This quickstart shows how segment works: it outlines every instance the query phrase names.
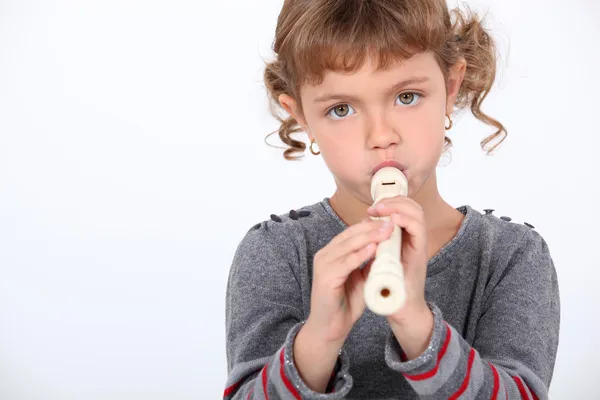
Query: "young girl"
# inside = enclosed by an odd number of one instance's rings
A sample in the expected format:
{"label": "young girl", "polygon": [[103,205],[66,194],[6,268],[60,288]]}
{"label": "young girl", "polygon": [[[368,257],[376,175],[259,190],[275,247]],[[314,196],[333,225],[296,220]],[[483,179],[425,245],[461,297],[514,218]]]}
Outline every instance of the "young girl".
{"label": "young girl", "polygon": [[[437,190],[436,169],[440,156],[451,143],[444,133],[452,128],[452,110],[469,105],[474,116],[498,129],[481,144],[490,151],[506,137],[505,127],[482,112],[480,106],[495,80],[494,42],[475,17],[456,10],[451,15],[444,0],[286,0],[279,16],[274,47],[277,59],[266,66],[265,79],[272,100],[290,115],[279,128],[279,136],[289,147],[284,154],[289,160],[306,147],[290,135],[304,130],[310,140],[310,152],[322,156],[337,185],[333,196],[284,214],[274,214],[248,231],[236,250],[227,285],[226,318],[228,374],[224,399],[458,399],[547,399],[559,338],[559,293],[555,269],[546,242],[531,226],[496,217],[490,209],[483,214],[466,205],[455,208],[444,201]],[[394,224],[404,229],[401,252],[405,273],[406,304],[398,311],[384,318],[365,307],[363,291],[377,244],[390,237]],[[378,169],[390,165],[401,169],[409,181],[409,195],[386,199],[373,208],[369,182]],[[372,218],[390,216],[392,223]]]}

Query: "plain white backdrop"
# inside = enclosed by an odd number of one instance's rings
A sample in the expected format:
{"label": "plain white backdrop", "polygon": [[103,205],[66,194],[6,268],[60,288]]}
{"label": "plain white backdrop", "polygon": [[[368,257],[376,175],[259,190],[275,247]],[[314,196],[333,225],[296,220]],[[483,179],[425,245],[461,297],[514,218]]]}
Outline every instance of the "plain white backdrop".
{"label": "plain white backdrop", "polygon": [[[321,159],[308,154],[302,162],[284,161],[281,150],[265,145],[263,137],[278,126],[269,114],[262,79],[263,58],[268,60],[281,0],[192,1],[4,0],[0,2],[0,398],[4,400],[47,399],[216,399],[222,396],[226,377],[224,312],[225,286],[234,250],[245,232],[256,223],[331,195],[335,184]],[[500,56],[496,83],[483,108],[507,126],[509,136],[494,156],[485,156],[478,142],[493,131],[466,112],[454,116],[452,158],[439,167],[440,191],[451,204],[495,209],[497,214],[533,224],[549,244],[558,271],[562,302],[561,341],[550,395],[554,399],[599,399],[598,374],[600,315],[598,229],[600,222],[598,176],[600,57],[598,48],[600,7],[594,0],[480,0],[467,3],[486,14],[486,24],[497,40]]]}

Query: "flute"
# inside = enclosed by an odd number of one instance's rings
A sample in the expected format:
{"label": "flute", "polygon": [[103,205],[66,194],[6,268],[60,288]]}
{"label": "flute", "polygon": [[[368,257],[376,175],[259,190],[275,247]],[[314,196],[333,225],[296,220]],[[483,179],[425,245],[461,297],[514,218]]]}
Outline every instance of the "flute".
{"label": "flute", "polygon": [[[402,229],[395,224],[390,238],[378,244],[375,255],[364,289],[364,296],[367,307],[376,314],[386,316],[394,313],[404,305],[406,298],[404,283],[404,271],[400,260],[401,252]],[[408,183],[406,177],[399,169],[392,167],[383,167],[373,177],[371,183],[371,193],[374,205],[383,199],[402,195],[406,196],[408,191]],[[389,215],[384,217],[370,217],[374,219],[390,219]]]}

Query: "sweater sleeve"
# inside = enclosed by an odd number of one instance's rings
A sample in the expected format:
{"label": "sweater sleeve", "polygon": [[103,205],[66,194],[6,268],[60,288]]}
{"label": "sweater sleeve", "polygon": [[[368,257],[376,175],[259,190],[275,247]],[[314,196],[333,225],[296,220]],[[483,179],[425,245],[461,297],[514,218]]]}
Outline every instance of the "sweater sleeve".
{"label": "sweater sleeve", "polygon": [[418,358],[408,361],[393,334],[387,340],[385,354],[386,361],[389,367],[401,373],[421,398],[470,399],[547,399],[558,347],[560,318],[560,308],[557,275],[546,243],[538,233],[532,230],[525,233],[520,250],[515,253],[501,277],[496,281],[485,299],[472,347],[465,341],[453,326],[444,321],[441,311],[435,304],[428,304],[434,315],[434,327],[429,346]]}
{"label": "sweater sleeve", "polygon": [[352,379],[348,372],[349,366],[348,359],[343,349],[340,353],[329,382],[327,393],[317,393],[310,389],[301,378],[294,362],[293,343],[304,322],[303,318],[301,288],[293,267],[298,261],[298,251],[290,235],[291,225],[266,221],[249,231],[238,246],[230,269],[226,293],[226,346],[228,373],[223,399],[341,399],[351,390]]}

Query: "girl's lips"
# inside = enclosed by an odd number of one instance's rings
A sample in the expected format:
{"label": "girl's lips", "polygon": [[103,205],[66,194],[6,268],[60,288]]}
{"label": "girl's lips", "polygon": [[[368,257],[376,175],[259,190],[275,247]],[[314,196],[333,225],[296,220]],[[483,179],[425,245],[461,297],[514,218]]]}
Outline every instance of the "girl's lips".
{"label": "girl's lips", "polygon": [[373,176],[376,172],[385,167],[394,167],[398,169],[404,173],[406,169],[406,167],[402,164],[396,161],[392,160],[386,160],[377,165],[372,171]]}

